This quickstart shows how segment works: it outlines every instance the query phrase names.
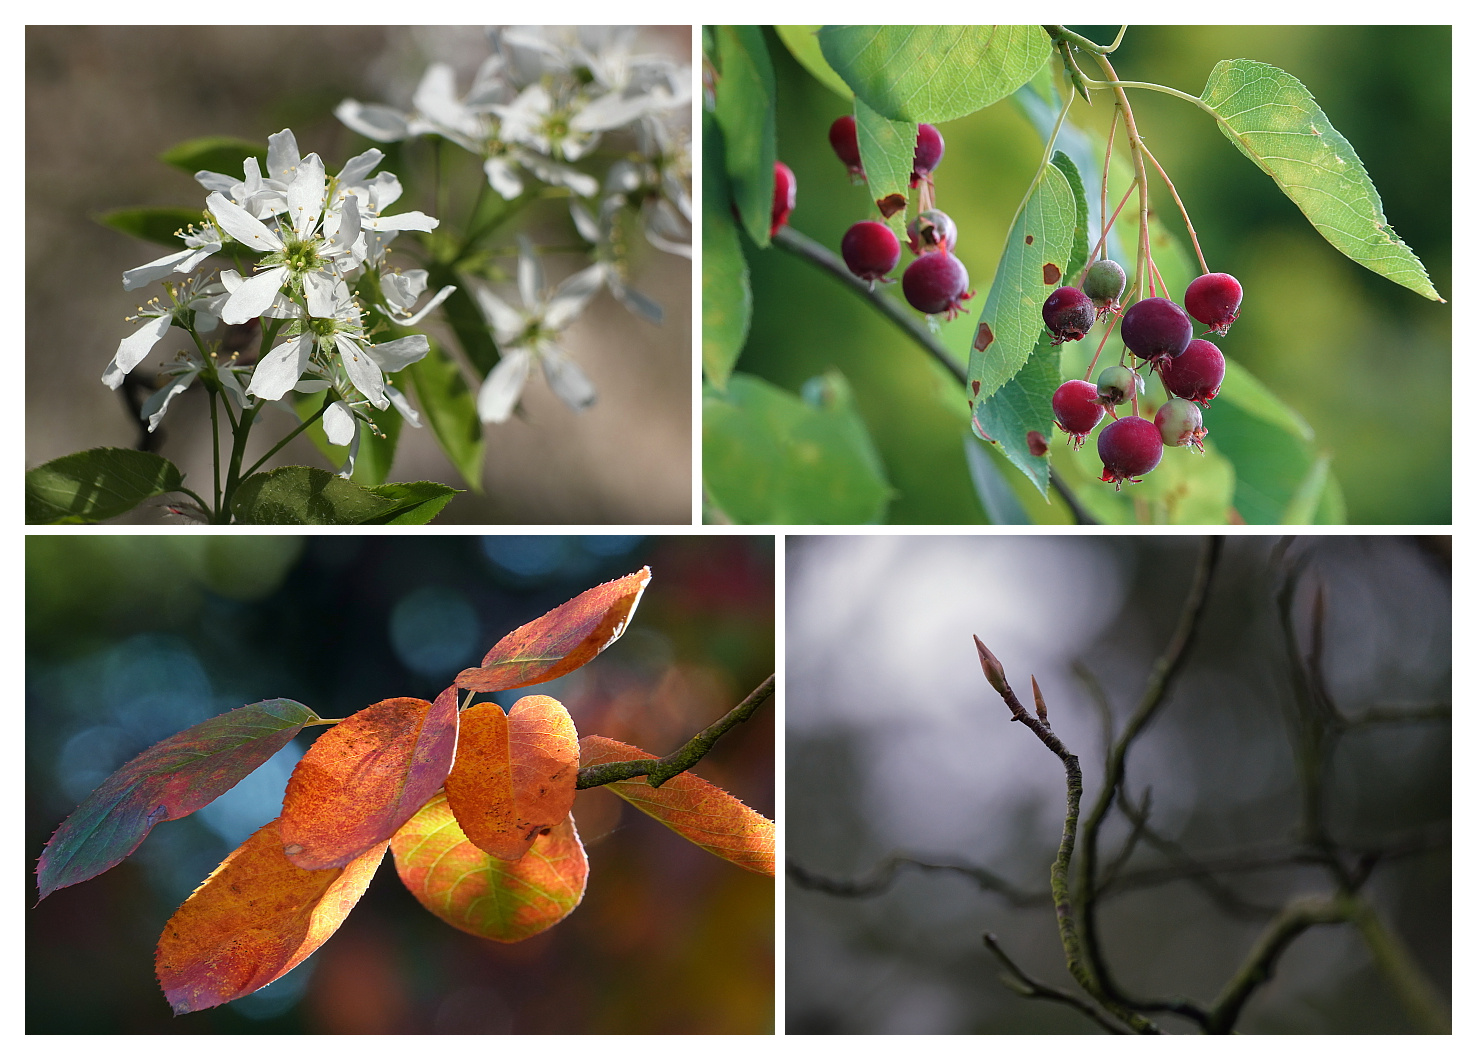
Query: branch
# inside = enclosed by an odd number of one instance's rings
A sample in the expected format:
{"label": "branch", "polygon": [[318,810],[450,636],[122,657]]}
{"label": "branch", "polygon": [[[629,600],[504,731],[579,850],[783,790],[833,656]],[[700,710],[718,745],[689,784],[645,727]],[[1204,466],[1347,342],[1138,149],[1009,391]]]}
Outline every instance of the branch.
{"label": "branch", "polygon": [[1348,919],[1336,901],[1325,898],[1301,898],[1290,903],[1263,934],[1210,1010],[1205,1028],[1207,1033],[1230,1033],[1244,1005],[1256,988],[1270,979],[1279,957],[1302,932],[1317,924],[1336,923]]}
{"label": "branch", "polygon": [[1026,973],[1004,952],[993,933],[987,932],[983,936],[984,945],[1006,969],[1008,974],[1000,976],[1003,983],[1024,997],[1057,1001],[1077,1009],[1112,1034],[1128,1033],[1088,1001],[1037,980]]}
{"label": "branch", "polygon": [[696,735],[679,749],[662,758],[607,763],[580,768],[576,784],[576,789],[585,789],[646,775],[649,785],[656,789],[672,778],[697,764],[725,733],[751,716],[774,692],[775,676],[771,675],[759,686],[722,718]]}
{"label": "branch", "polygon": [[841,880],[820,875],[804,868],[792,860],[787,859],[787,875],[797,886],[837,897],[854,898],[870,897],[883,893],[895,880],[902,869],[909,866],[925,871],[953,872],[970,877],[984,890],[1000,895],[1013,905],[1022,907],[1047,903],[1051,897],[1048,893],[1024,891],[997,875],[983,868],[955,863],[927,861],[905,855],[891,855],[860,878],[853,880]]}

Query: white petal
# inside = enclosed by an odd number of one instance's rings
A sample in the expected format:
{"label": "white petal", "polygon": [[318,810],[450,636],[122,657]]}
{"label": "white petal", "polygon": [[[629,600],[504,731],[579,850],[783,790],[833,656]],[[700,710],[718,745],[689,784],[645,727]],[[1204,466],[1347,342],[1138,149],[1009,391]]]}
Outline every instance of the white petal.
{"label": "white petal", "polygon": [[650,110],[666,106],[667,100],[659,96],[643,95],[623,100],[618,93],[610,93],[588,104],[571,119],[570,128],[577,131],[600,131],[614,129],[629,123]]}
{"label": "white petal", "polygon": [[281,288],[287,272],[286,266],[278,266],[247,279],[234,291],[222,309],[221,319],[228,324],[239,324],[261,315],[271,307]]}
{"label": "white petal", "polygon": [[556,347],[548,347],[543,353],[541,361],[545,377],[552,390],[574,411],[582,411],[596,400],[596,390],[588,378],[575,362]]}
{"label": "white petal", "polygon": [[525,307],[531,309],[538,305],[545,283],[545,278],[542,265],[530,242],[525,237],[519,236],[519,255],[517,269],[517,279],[520,296]]}
{"label": "white petal", "polygon": [[404,140],[408,133],[408,116],[391,108],[375,104],[363,104],[351,99],[346,99],[333,111],[341,122],[352,130],[370,139],[380,142],[393,142]]}
{"label": "white petal", "polygon": [[426,335],[412,335],[398,338],[379,344],[368,346],[366,351],[384,372],[396,372],[422,359],[428,353],[429,343]]}
{"label": "white petal", "polygon": [[376,148],[372,148],[348,160],[338,175],[338,181],[341,186],[355,186],[363,183],[368,174],[385,158],[384,152]]}
{"label": "white petal", "polygon": [[322,214],[326,193],[326,176],[324,167],[319,156],[315,153],[302,160],[298,167],[297,175],[288,188],[287,195],[289,214],[293,228],[299,239],[306,239],[316,231]]}
{"label": "white petal", "polygon": [[139,364],[149,352],[166,334],[172,323],[172,315],[166,314],[162,316],[148,318],[141,327],[121,341],[114,357],[105,371],[102,381],[112,389],[117,389],[126,374]]}
{"label": "white petal", "polygon": [[175,272],[178,265],[196,255],[196,251],[188,248],[165,256],[122,273],[124,290],[139,289]]}
{"label": "white petal", "polygon": [[550,300],[544,315],[544,323],[550,328],[557,330],[566,326],[576,318],[599,290],[604,280],[605,268],[601,263],[588,267],[563,281]]}
{"label": "white petal", "polygon": [[387,383],[385,387],[385,392],[392,405],[401,415],[404,420],[412,427],[418,428],[422,425],[418,411],[413,407],[403,393],[391,385]]}
{"label": "white petal", "polygon": [[339,281],[329,274],[321,271],[315,271],[304,276],[304,292],[309,316],[316,318],[330,318],[335,316],[336,303],[335,292]]}
{"label": "white petal", "polygon": [[194,173],[194,178],[208,191],[218,192],[224,194],[229,194],[232,189],[239,182],[236,178],[223,174],[211,171],[201,170]]}
{"label": "white petal", "polygon": [[353,472],[361,440],[361,433],[356,431],[349,446],[349,451],[345,462],[338,472],[338,476],[346,479],[350,478]]}
{"label": "white petal", "polygon": [[480,389],[477,401],[479,419],[486,423],[502,423],[507,421],[526,384],[531,366],[531,353],[526,347],[505,350],[502,358],[489,374]]}
{"label": "white petal", "polygon": [[512,163],[503,158],[496,157],[485,160],[483,167],[490,187],[505,199],[513,199],[522,194],[523,184],[516,174]]}
{"label": "white petal", "polygon": [[409,211],[386,217],[378,217],[365,222],[365,227],[371,228],[377,231],[418,231],[429,232],[439,226],[439,220],[419,211]]}
{"label": "white petal", "polygon": [[529,152],[525,152],[520,155],[520,161],[546,183],[568,187],[581,197],[588,198],[594,197],[599,192],[599,183],[595,178],[572,167],[563,165],[550,161],[543,157]]}
{"label": "white petal", "polygon": [[172,378],[167,385],[156,392],[141,407],[141,417],[148,421],[148,432],[154,432],[162,419],[174,397],[188,388],[199,375],[199,371],[189,371]]}
{"label": "white petal", "polygon": [[270,136],[267,163],[269,176],[288,184],[292,181],[301,158],[295,136],[289,128]]}
{"label": "white petal", "polygon": [[322,418],[323,428],[330,444],[337,445],[347,445],[353,438],[357,430],[356,417],[344,401],[336,401],[329,406]]}
{"label": "white petal", "polygon": [[248,212],[218,193],[212,193],[207,199],[207,206],[215,217],[219,227],[242,243],[250,250],[259,251],[282,250],[284,245],[278,236]]}
{"label": "white petal", "polygon": [[493,330],[499,342],[503,343],[513,339],[524,329],[525,317],[491,292],[479,287],[473,290],[485,318]]}
{"label": "white petal", "polygon": [[382,409],[388,408],[388,399],[384,396],[382,372],[375,360],[352,339],[340,335],[337,339],[337,347],[340,360],[350,380],[359,392],[377,408]]}
{"label": "white petal", "polygon": [[408,327],[416,324],[439,306],[450,294],[455,292],[457,288],[453,285],[448,285],[439,291],[419,310],[407,317],[396,317],[396,322],[399,326]]}
{"label": "white petal", "polygon": [[598,244],[601,239],[601,232],[598,224],[593,216],[585,206],[577,201],[572,201],[570,210],[573,221],[580,235],[589,243]]}
{"label": "white petal", "polygon": [[313,346],[312,335],[300,335],[292,338],[271,350],[256,366],[246,393],[269,400],[279,400],[289,391],[293,389],[306,371]]}

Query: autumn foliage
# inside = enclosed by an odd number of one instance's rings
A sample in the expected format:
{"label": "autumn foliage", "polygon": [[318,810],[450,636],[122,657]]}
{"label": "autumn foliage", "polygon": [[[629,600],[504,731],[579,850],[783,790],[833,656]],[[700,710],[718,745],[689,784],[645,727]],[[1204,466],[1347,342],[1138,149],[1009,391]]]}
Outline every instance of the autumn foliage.
{"label": "autumn foliage", "polygon": [[[176,819],[203,807],[244,778],[307,726],[331,725],[300,760],[287,785],[281,816],[263,827],[221,863],[169,920],[158,944],[155,971],[176,1014],[212,1007],[254,992],[291,970],[333,934],[366,890],[388,846],[401,880],[424,907],[457,930],[508,944],[547,930],[572,912],[584,896],[589,866],[570,811],[582,766],[654,760],[651,753],[597,735],[580,738],[564,705],[545,695],[524,696],[505,712],[497,703],[470,704],[473,694],[541,683],[585,665],[622,635],[651,576],[644,570],[596,587],[510,633],[432,702],[414,698],[388,698],[335,723],[288,699],[249,705],[192,727],[150,748],[115,772],[56,830],[37,863],[39,896],[99,875],[133,852],[157,821]],[[689,840],[745,869],[773,876],[773,824],[724,791],[683,771],[657,788],[642,777],[608,782],[611,789]]]}

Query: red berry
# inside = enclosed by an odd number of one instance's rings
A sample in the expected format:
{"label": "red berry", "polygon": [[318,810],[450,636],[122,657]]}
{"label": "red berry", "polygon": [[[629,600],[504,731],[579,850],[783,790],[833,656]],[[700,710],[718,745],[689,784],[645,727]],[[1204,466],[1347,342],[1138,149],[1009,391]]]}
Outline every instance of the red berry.
{"label": "red berry", "polygon": [[1151,422],[1141,417],[1130,416],[1117,419],[1106,427],[1098,436],[1098,453],[1104,464],[1101,481],[1120,484],[1125,481],[1133,481],[1157,467],[1162,457],[1163,443],[1159,429]]}
{"label": "red berry", "polygon": [[1092,302],[1084,292],[1075,287],[1065,286],[1052,291],[1043,304],[1042,315],[1046,325],[1055,337],[1052,345],[1058,345],[1065,341],[1082,339],[1091,329],[1096,319],[1096,311]]}
{"label": "red berry", "polygon": [[782,162],[776,161],[774,191],[772,211],[771,238],[787,223],[789,216],[796,204],[796,181],[792,170]]}
{"label": "red berry", "polygon": [[944,141],[937,127],[927,123],[921,123],[918,128],[910,187],[915,187],[937,167],[944,154]]}
{"label": "red berry", "polygon": [[1137,301],[1123,314],[1120,324],[1121,339],[1135,356],[1158,365],[1169,359],[1177,357],[1183,352],[1193,336],[1193,326],[1183,309],[1169,299],[1157,297]]}
{"label": "red berry", "polygon": [[845,165],[854,182],[865,179],[860,155],[855,118],[851,115],[843,115],[835,120],[830,127],[828,135],[830,143],[838,157]]}
{"label": "red berry", "polygon": [[1080,448],[1087,434],[1096,427],[1106,413],[1104,407],[1098,400],[1098,390],[1092,383],[1077,378],[1063,383],[1053,395],[1052,405],[1058,427],[1069,435],[1074,448]]}
{"label": "red berry", "polygon": [[1217,394],[1225,374],[1225,361],[1220,349],[1205,339],[1193,339],[1180,356],[1160,365],[1160,375],[1166,389],[1170,394],[1207,406]]}
{"label": "red berry", "polygon": [[842,256],[851,272],[860,278],[870,282],[882,279],[897,265],[901,254],[900,242],[889,226],[881,222],[867,220],[856,223],[846,232],[841,242]]}
{"label": "red berry", "polygon": [[922,210],[907,226],[907,231],[910,250],[916,255],[939,251],[948,251],[957,245],[957,227],[948,215],[937,209]]}
{"label": "red berry", "polygon": [[1172,398],[1156,411],[1154,425],[1159,431],[1164,445],[1173,447],[1192,446],[1203,453],[1202,441],[1207,433],[1199,407],[1183,398]]}
{"label": "red berry", "polygon": [[1185,294],[1184,305],[1189,314],[1219,335],[1224,336],[1232,323],[1238,316],[1243,293],[1241,285],[1233,276],[1223,273],[1210,273],[1198,277],[1189,284]]}
{"label": "red berry", "polygon": [[962,302],[973,296],[973,292],[968,292],[968,274],[961,262],[951,254],[944,252],[922,255],[909,264],[902,277],[902,287],[905,298],[915,309],[928,314],[944,312],[950,320],[962,309]]}

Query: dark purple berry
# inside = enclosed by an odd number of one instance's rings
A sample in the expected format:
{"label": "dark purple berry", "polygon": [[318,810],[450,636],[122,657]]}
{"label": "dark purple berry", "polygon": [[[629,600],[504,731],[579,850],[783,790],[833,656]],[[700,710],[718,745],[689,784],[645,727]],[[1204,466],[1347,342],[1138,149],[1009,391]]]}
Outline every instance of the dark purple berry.
{"label": "dark purple berry", "polygon": [[1142,394],[1144,389],[1142,377],[1136,372],[1124,365],[1113,365],[1100,372],[1096,388],[1099,402],[1104,405],[1121,405],[1129,401],[1135,392]]}
{"label": "dark purple berry", "polygon": [[922,210],[907,226],[907,231],[910,250],[916,255],[926,253],[952,250],[957,244],[957,230],[953,221],[948,215],[937,209]]}
{"label": "dark purple berry", "polygon": [[921,123],[918,128],[910,187],[915,187],[937,167],[944,154],[944,141],[937,127],[927,123]]}
{"label": "dark purple berry", "polygon": [[1192,317],[1209,327],[1212,332],[1224,336],[1232,323],[1238,316],[1243,293],[1241,285],[1233,276],[1223,273],[1210,273],[1198,277],[1189,284],[1184,299],[1185,308]]}
{"label": "dark purple berry", "polygon": [[1225,359],[1218,347],[1205,339],[1193,339],[1181,355],[1160,366],[1161,379],[1170,394],[1207,406],[1217,394],[1225,374]]}
{"label": "dark purple berry", "polygon": [[1168,299],[1157,297],[1138,301],[1127,309],[1120,321],[1121,339],[1133,354],[1156,365],[1182,354],[1193,336],[1193,325],[1183,309]]}
{"label": "dark purple berry", "polygon": [[1096,311],[1091,301],[1083,291],[1075,287],[1065,286],[1052,291],[1043,304],[1042,315],[1046,325],[1055,337],[1052,345],[1058,345],[1065,341],[1082,339],[1094,325],[1096,318]]}
{"label": "dark purple berry", "polygon": [[1134,481],[1156,468],[1162,458],[1163,442],[1159,429],[1148,420],[1135,416],[1119,418],[1106,427],[1098,436],[1098,453],[1104,464],[1101,481],[1120,484],[1125,481]]}
{"label": "dark purple berry", "polygon": [[859,148],[855,118],[851,115],[843,115],[832,123],[828,135],[830,143],[838,157],[845,165],[854,182],[865,179]]}
{"label": "dark purple berry", "polygon": [[1096,427],[1106,413],[1098,398],[1097,388],[1085,380],[1073,379],[1063,383],[1053,395],[1052,404],[1057,426],[1069,435],[1074,448],[1080,448],[1087,434]]}
{"label": "dark purple berry", "polygon": [[1100,310],[1100,316],[1118,307],[1118,301],[1126,286],[1126,274],[1121,265],[1109,259],[1101,259],[1093,264],[1088,270],[1082,285],[1082,290]]}
{"label": "dark purple berry", "polygon": [[1192,446],[1203,453],[1202,441],[1207,432],[1203,425],[1203,418],[1199,407],[1191,402],[1181,398],[1170,398],[1155,414],[1154,425],[1159,431],[1164,445],[1173,447]]}
{"label": "dark purple berry", "polygon": [[914,260],[905,270],[902,280],[902,287],[905,298],[915,309],[928,314],[944,312],[950,320],[962,309],[962,302],[973,296],[973,292],[968,292],[968,274],[961,262],[951,254],[945,252],[923,255]]}
{"label": "dark purple berry", "polygon": [[789,216],[796,204],[796,181],[792,170],[782,162],[776,161],[774,191],[772,211],[771,238],[787,223]]}
{"label": "dark purple berry", "polygon": [[846,232],[841,242],[842,256],[851,272],[860,278],[872,282],[884,278],[897,264],[901,255],[900,242],[890,227],[881,222],[867,220],[856,223]]}

